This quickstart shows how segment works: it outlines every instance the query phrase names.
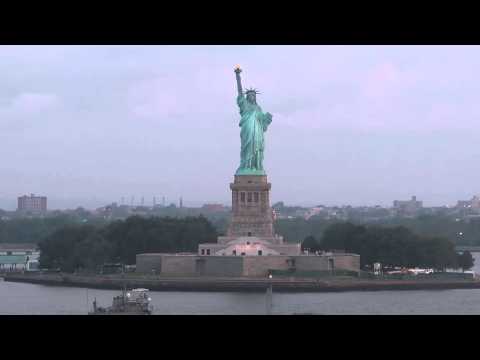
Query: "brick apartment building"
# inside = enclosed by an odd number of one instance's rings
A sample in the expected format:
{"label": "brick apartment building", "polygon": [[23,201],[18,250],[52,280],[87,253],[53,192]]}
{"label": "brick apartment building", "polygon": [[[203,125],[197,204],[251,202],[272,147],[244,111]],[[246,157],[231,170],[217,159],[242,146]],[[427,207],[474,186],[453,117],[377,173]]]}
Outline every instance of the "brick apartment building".
{"label": "brick apartment building", "polygon": [[17,211],[28,212],[36,212],[34,213],[43,212],[47,212],[47,197],[43,196],[35,196],[34,194],[30,194],[30,196],[25,195],[18,198],[18,202]]}

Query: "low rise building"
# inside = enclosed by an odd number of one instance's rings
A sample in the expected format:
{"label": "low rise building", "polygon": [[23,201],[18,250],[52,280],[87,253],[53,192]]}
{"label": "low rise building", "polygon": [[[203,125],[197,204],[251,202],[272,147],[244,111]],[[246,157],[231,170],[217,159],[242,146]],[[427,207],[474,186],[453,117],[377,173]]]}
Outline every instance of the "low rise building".
{"label": "low rise building", "polygon": [[30,271],[37,270],[38,268],[40,253],[36,244],[20,244],[0,243],[0,272],[23,271]]}
{"label": "low rise building", "polygon": [[308,209],[304,217],[307,220],[314,216],[324,215],[322,216],[327,218],[328,214],[327,210],[323,207],[314,207]]}
{"label": "low rise building", "polygon": [[466,215],[474,213],[480,213],[480,198],[479,196],[475,196],[470,200],[460,200],[457,202],[456,209],[462,213],[462,214]]}
{"label": "low rise building", "polygon": [[416,199],[416,196],[411,196],[413,197],[409,200],[403,201],[405,200],[395,200],[393,203],[393,207],[397,215],[406,216],[412,216],[416,214],[417,212],[423,208],[423,202]]}

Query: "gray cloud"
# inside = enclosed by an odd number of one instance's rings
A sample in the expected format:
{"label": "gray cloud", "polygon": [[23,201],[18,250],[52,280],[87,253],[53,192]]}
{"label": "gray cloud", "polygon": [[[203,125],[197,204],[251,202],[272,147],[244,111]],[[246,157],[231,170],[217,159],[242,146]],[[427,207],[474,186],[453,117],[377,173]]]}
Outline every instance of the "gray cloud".
{"label": "gray cloud", "polygon": [[477,67],[480,57],[480,47],[365,46],[0,46],[0,71],[3,75],[0,90],[0,138],[2,151],[0,207],[13,208],[17,195],[33,192],[49,195],[51,207],[99,206],[104,202],[143,196],[147,199],[164,195],[172,201],[183,195],[185,205],[210,201],[229,201],[228,187],[239,160],[239,117],[235,102],[235,81],[232,67],[239,62],[244,69],[244,84],[260,89],[259,104],[275,116],[267,135],[266,168],[272,183],[272,199],[301,204],[389,204],[394,198],[406,198],[415,194],[427,203],[438,204],[450,203],[477,193],[480,176],[475,167],[480,155],[478,148],[480,107],[477,97],[480,85]]}

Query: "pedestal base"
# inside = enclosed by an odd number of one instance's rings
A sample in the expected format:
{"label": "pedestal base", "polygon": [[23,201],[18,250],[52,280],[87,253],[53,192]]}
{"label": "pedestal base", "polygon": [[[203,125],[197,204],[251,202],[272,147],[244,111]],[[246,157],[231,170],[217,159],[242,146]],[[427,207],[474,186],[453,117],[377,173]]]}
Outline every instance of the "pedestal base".
{"label": "pedestal base", "polygon": [[267,175],[235,175],[234,183],[229,184],[232,191],[232,217],[228,228],[227,235],[229,237],[254,236],[264,238],[274,238],[275,236],[273,229],[273,213],[269,203],[269,193],[271,186],[267,181]]}
{"label": "pedestal base", "polygon": [[284,255],[288,255],[292,256],[301,254],[301,244],[285,244],[282,242],[278,242],[279,238],[240,237],[236,238],[226,237],[219,237],[219,243],[208,243],[200,244],[198,255],[227,256],[261,256]]}

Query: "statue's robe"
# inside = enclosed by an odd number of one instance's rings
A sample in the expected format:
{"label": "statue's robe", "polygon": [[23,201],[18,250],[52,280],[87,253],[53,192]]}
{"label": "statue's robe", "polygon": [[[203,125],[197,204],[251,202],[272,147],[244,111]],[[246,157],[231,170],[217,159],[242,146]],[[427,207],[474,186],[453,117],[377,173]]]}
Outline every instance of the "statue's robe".
{"label": "statue's robe", "polygon": [[265,143],[264,134],[272,120],[271,115],[263,113],[261,108],[259,105],[248,102],[244,96],[240,95],[237,98],[237,103],[240,109],[241,119],[239,125],[241,128],[241,162],[239,170],[244,169],[263,170],[263,154]]}

